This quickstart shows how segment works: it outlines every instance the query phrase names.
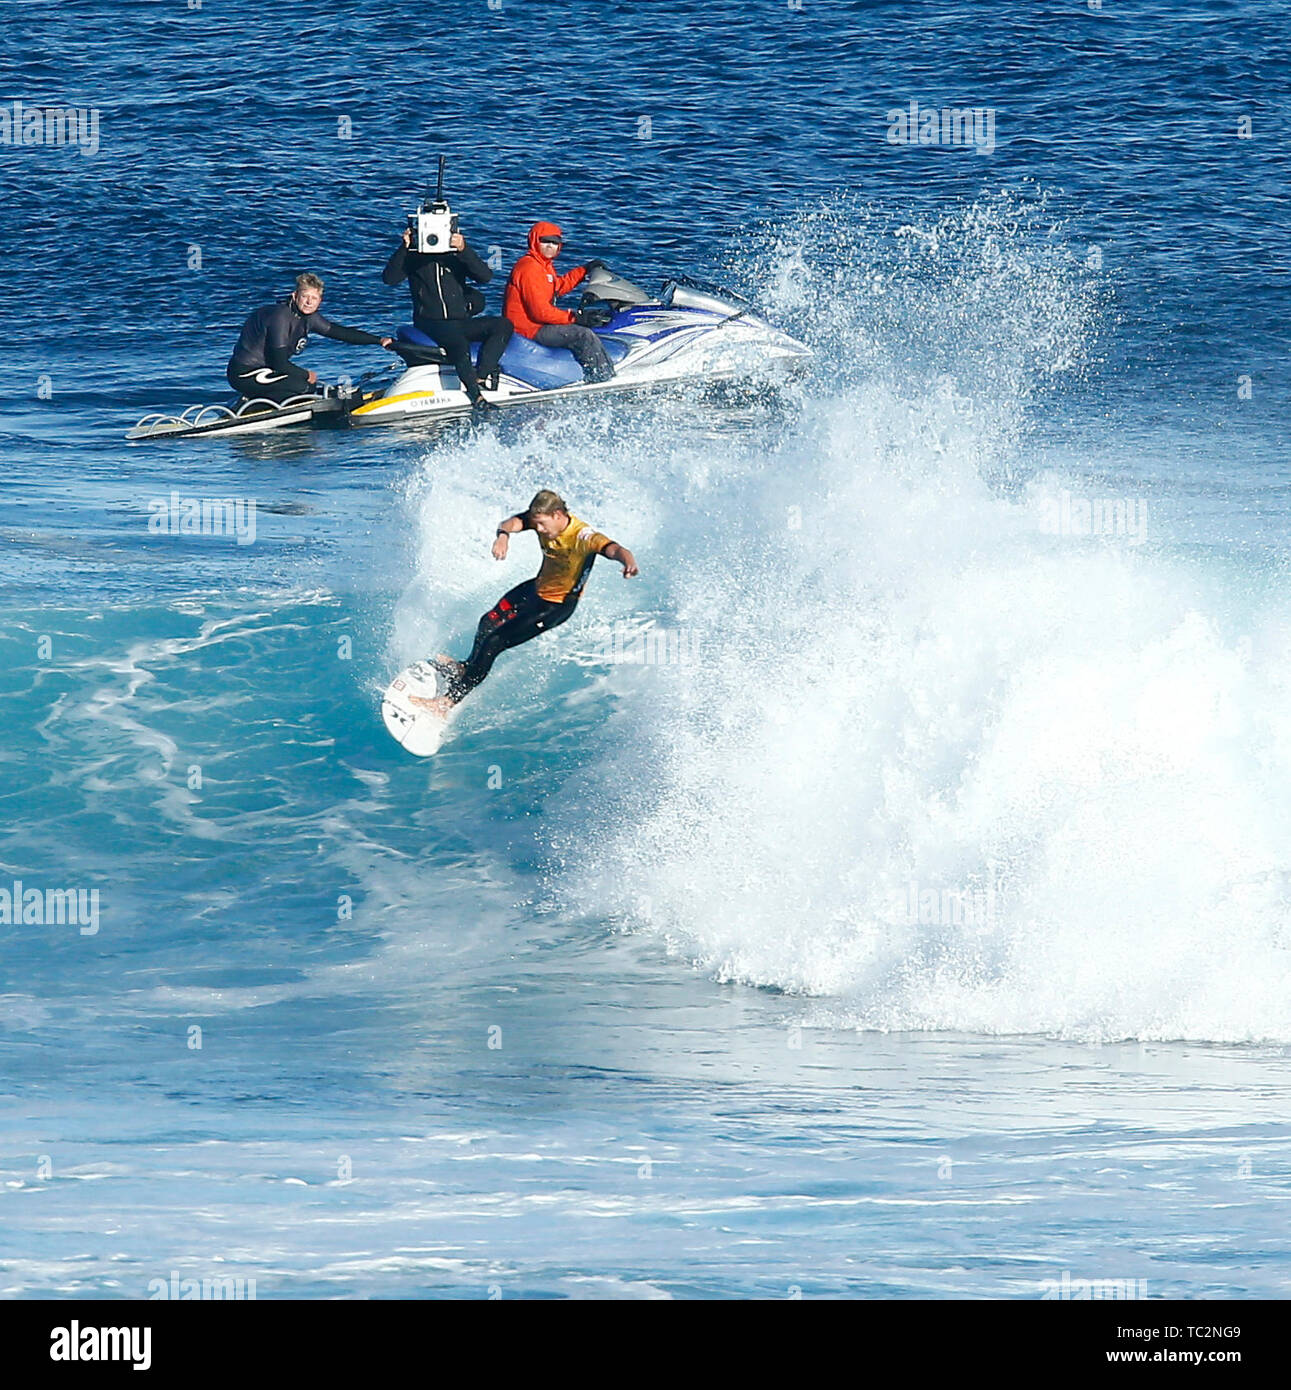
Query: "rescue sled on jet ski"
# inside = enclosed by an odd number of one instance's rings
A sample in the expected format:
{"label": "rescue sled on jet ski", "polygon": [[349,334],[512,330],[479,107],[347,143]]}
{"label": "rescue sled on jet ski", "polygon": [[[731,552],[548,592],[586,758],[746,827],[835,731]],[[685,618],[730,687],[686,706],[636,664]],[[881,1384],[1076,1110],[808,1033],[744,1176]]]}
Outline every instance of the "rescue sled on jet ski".
{"label": "rescue sled on jet ski", "polygon": [[125,435],[128,440],[193,437],[210,434],[245,434],[303,425],[344,425],[351,404],[368,397],[361,389],[338,386],[325,388],[322,393],[297,396],[281,403],[265,399],[234,398],[227,404],[192,405],[177,415],[155,412],[140,419]]}
{"label": "rescue sled on jet ski", "polygon": [[[568,350],[548,348],[516,333],[502,355],[497,389],[484,391],[489,402],[502,408],[542,400],[580,397],[682,381],[716,381],[769,372],[782,378],[811,357],[810,349],[754,314],[752,304],[727,291],[680,278],[666,282],[657,298],[605,268],[597,266],[582,283],[584,305],[604,306],[612,314],[605,326],[594,329],[609,354],[615,373],[608,381],[585,382],[582,369]],[[470,401],[446,355],[413,326],[399,328],[395,349],[407,366],[387,388],[350,408],[350,423],[365,424],[469,414]]]}

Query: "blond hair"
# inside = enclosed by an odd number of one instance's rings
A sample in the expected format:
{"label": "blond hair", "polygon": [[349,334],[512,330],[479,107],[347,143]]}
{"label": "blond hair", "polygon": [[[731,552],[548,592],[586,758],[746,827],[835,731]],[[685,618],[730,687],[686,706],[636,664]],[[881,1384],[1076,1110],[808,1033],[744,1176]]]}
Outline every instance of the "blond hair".
{"label": "blond hair", "polygon": [[294,288],[298,291],[305,289],[312,289],[322,293],[324,289],[324,281],[317,275],[311,272],[305,272],[297,275]]}
{"label": "blond hair", "polygon": [[553,514],[557,512],[563,512],[569,516],[569,510],[563,499],[554,491],[543,489],[536,493],[529,505],[528,512],[536,515]]}

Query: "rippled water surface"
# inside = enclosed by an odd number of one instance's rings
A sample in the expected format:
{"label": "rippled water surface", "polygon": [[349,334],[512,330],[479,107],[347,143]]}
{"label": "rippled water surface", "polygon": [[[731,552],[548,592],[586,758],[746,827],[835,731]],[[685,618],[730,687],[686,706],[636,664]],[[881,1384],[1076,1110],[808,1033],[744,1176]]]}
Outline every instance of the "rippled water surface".
{"label": "rippled water surface", "polygon": [[[404,13],[232,0],[219,5],[3,6],[7,100],[96,110],[96,151],[0,144],[0,659],[0,883],[97,894],[94,923],[1,922],[0,1291],[143,1298],[156,1278],[254,1278],[257,1296],[1038,1297],[1054,1278],[1145,1279],[1151,1296],[1276,1297],[1288,1292],[1286,1050],[1291,1041],[1291,630],[1288,626],[1287,27],[1276,6],[750,3],[548,6],[456,0]],[[735,285],[817,354],[791,390],[688,391],[511,414],[498,425],[127,445],[123,431],[143,412],[224,398],[223,367],[243,316],[313,267],[338,321],[389,331],[406,311],[379,271],[440,150],[467,236],[508,267],[538,216],[565,226],[569,265],[597,255],[648,285],[678,270]],[[479,614],[536,562],[522,537],[504,568],[488,556],[494,525],[548,485],[641,561],[632,584],[603,562],[571,624],[500,661],[433,762],[408,759],[379,724],[378,691],[404,663],[446,645],[460,654]],[[150,531],[150,503],[172,496],[254,500],[255,540]],[[887,135],[910,102],[990,111],[993,147],[894,145]],[[303,359],[327,378],[376,366],[373,351],[317,342]],[[610,660],[653,629],[689,659],[638,665]],[[1081,534],[1081,506],[1124,520],[1110,535]]]}

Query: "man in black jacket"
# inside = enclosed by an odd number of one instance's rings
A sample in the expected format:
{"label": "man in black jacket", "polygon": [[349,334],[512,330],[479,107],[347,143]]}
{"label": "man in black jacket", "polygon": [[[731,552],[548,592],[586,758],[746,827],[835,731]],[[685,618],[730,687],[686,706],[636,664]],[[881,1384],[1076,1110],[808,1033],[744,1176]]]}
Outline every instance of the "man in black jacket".
{"label": "man in black jacket", "polygon": [[317,311],[323,298],[324,281],[309,272],[297,276],[294,293],[286,300],[257,309],[246,320],[226,371],[228,383],[246,399],[268,399],[280,403],[292,397],[306,394],[317,381],[317,373],[294,365],[290,359],[305,348],[310,333],[353,344],[377,344],[392,349],[393,339],[330,322]]}
{"label": "man in black jacket", "polygon": [[[467,244],[463,236],[455,231],[450,238],[448,253],[423,253],[411,249],[412,229],[404,229],[402,244],[395,249],[383,272],[383,283],[393,286],[408,279],[415,326],[445,350],[471,402],[476,407],[489,407],[481,392],[481,381],[496,389],[501,355],[514,330],[509,320],[500,316],[478,316],[484,307],[483,293],[467,286],[467,279],[483,285],[492,279],[492,270]],[[469,343],[481,342],[477,363],[472,366]]]}

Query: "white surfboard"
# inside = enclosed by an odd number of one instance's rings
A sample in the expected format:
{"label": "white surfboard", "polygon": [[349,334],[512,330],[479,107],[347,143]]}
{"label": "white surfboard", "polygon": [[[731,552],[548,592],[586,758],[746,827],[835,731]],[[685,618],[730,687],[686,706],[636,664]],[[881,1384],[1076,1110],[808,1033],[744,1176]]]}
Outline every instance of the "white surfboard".
{"label": "white surfboard", "polygon": [[431,661],[421,661],[413,664],[394,678],[382,696],[382,717],[389,732],[406,750],[416,756],[431,756],[439,750],[453,715],[444,718],[411,702],[410,696],[429,699],[445,693],[446,681],[444,671]]}

